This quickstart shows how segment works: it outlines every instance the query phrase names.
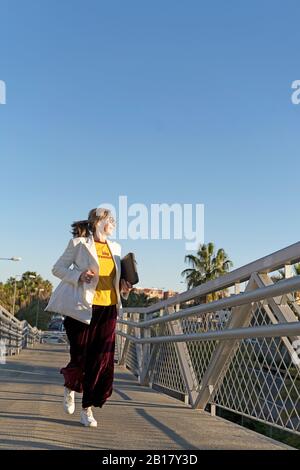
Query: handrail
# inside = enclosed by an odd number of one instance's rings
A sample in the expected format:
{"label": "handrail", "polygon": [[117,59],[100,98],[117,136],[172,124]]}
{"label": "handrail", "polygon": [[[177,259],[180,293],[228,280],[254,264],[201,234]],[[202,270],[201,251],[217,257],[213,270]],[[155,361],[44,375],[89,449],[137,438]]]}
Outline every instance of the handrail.
{"label": "handrail", "polygon": [[[290,246],[246,265],[199,286],[146,307],[129,308],[123,307],[124,316],[117,319],[118,327],[116,331],[116,349],[119,365],[127,367],[137,376],[141,385],[152,387],[188,403],[195,409],[205,409],[208,404],[213,414],[217,408],[228,410],[290,432],[300,435],[300,306],[294,292],[300,292],[300,275],[291,276],[291,270],[286,269],[284,279],[274,283],[271,273],[300,261],[300,241]],[[230,288],[234,288],[217,301],[203,302],[208,294]],[[184,304],[192,299],[197,301],[191,305]],[[239,285],[246,281],[245,289]]]}
{"label": "handrail", "polygon": [[140,338],[121,332],[123,331],[118,332],[119,335],[124,337],[137,344],[146,344],[182,342],[197,341],[209,341],[216,340],[220,341],[245,339],[250,338],[259,338],[288,337],[300,335],[300,322],[290,322],[292,323],[287,323],[272,325],[267,325],[256,327],[233,328],[228,330],[219,330],[202,333],[194,333],[175,335]]}
{"label": "handrail", "polygon": [[172,305],[182,303],[191,300],[196,297],[201,297],[213,292],[215,292],[229,287],[235,284],[247,281],[251,276],[253,272],[268,273],[275,271],[285,266],[300,262],[300,241],[283,249],[279,250],[257,260],[247,264],[213,280],[207,282],[203,284],[171,297],[168,299],[160,301],[147,307],[142,308],[126,309],[129,312],[141,312],[145,314],[149,314]]}
{"label": "handrail", "polygon": [[40,341],[41,331],[36,328],[31,326],[26,320],[20,320],[15,317],[6,309],[0,305],[0,329],[1,351],[1,355],[19,354],[23,348],[33,346],[35,343]]}
{"label": "handrail", "polygon": [[[300,290],[300,275],[277,282],[279,283],[273,285],[253,290],[254,291],[245,292],[226,298],[221,299],[204,304],[202,304],[187,308],[171,314],[149,320],[142,321],[138,322],[126,320],[118,320],[118,323],[138,328],[147,328],[156,324],[168,322],[194,315],[198,315],[243,305],[262,300],[276,297],[295,291]],[[139,312],[144,312],[141,308]]]}

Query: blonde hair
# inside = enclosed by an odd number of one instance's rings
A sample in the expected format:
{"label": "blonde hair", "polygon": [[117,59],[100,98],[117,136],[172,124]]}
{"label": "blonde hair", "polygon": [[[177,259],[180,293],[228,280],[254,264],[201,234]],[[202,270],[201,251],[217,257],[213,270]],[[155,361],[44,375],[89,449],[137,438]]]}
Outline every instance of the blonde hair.
{"label": "blonde hair", "polygon": [[88,219],[73,222],[71,225],[72,230],[71,232],[74,238],[77,237],[87,237],[95,233],[96,226],[100,220],[104,219],[109,216],[112,216],[110,209],[102,208],[94,208],[89,211]]}

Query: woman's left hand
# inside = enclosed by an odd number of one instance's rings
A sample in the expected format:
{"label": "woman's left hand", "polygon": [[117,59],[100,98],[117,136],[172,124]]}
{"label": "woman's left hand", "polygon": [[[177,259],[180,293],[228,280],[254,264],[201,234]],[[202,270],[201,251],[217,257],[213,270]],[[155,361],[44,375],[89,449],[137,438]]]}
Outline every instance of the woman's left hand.
{"label": "woman's left hand", "polygon": [[121,279],[120,282],[120,290],[127,293],[128,292],[132,289],[132,287],[131,283],[125,280],[126,279]]}

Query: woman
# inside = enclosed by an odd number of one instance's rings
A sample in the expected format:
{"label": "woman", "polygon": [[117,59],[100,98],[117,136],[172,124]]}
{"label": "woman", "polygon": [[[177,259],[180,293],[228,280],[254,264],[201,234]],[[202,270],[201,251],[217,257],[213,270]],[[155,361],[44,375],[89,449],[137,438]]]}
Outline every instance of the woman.
{"label": "woman", "polygon": [[72,223],[72,232],[73,236],[63,254],[53,266],[52,273],[61,279],[60,283],[52,294],[45,310],[57,312],[67,316],[63,322],[70,345],[70,363],[60,371],[64,376],[64,410],[69,414],[73,414],[75,410],[75,391],[83,394],[80,421],[84,426],[97,427],[97,421],[93,418],[92,407],[101,407],[112,394],[113,386],[115,339],[115,329],[117,317],[121,317],[122,307],[120,295],[127,299],[132,285],[120,277],[121,271],[121,247],[119,243],[111,241],[106,237],[111,235],[116,225],[109,209],[99,208],[90,210],[87,220]]}

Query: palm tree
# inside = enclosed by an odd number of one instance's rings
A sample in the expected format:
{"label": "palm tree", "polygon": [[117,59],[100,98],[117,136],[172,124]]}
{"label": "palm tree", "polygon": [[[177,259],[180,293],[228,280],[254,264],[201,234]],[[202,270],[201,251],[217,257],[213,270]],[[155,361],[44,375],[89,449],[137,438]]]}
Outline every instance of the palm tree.
{"label": "palm tree", "polygon": [[[186,255],[184,261],[189,262],[192,266],[192,268],[186,268],[180,275],[185,276],[188,290],[227,273],[233,265],[232,261],[228,257],[224,249],[220,248],[215,254],[215,248],[214,243],[210,242],[207,244],[200,244],[196,255]],[[206,296],[206,302],[219,298],[222,294],[213,293]]]}
{"label": "palm tree", "polygon": [[28,271],[23,273],[20,279],[16,281],[14,277],[10,277],[5,283],[0,283],[0,301],[1,305],[12,312],[15,286],[16,284],[16,293],[15,312],[17,317],[20,310],[22,315],[26,319],[26,312],[38,298],[43,301],[49,298],[52,291],[52,284],[47,280],[45,280],[35,272]]}

